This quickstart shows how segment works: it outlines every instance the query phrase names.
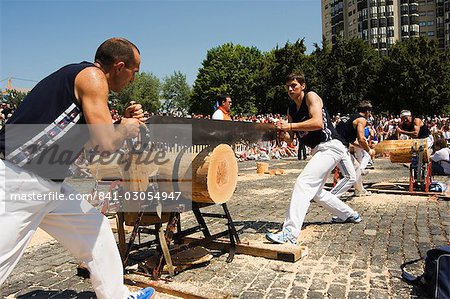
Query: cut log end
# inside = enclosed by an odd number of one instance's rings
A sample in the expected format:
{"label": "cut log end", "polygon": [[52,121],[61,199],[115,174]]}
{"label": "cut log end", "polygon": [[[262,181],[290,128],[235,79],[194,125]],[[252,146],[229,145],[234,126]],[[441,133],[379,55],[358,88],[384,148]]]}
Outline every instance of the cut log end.
{"label": "cut log end", "polygon": [[[221,144],[215,148],[209,157],[207,180],[207,190],[211,200],[216,203],[222,203],[228,201],[232,196],[235,190],[237,184],[238,166],[234,153],[231,147],[225,144]],[[195,198],[193,198],[194,202]]]}

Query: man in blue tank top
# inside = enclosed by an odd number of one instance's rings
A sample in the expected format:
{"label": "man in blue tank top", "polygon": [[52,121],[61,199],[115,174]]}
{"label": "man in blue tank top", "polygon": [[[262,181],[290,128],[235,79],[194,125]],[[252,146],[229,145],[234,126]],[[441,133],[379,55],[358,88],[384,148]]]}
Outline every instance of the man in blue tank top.
{"label": "man in blue tank top", "polygon": [[278,233],[267,233],[266,238],[271,242],[280,244],[287,243],[296,244],[311,200],[317,203],[336,216],[332,218],[332,222],[348,222],[357,223],[362,220],[359,214],[332,193],[323,189],[325,183],[329,174],[340,161],[344,160],[352,179],[348,182],[352,185],[355,181],[356,175],[351,159],[347,154],[347,149],[342,142],[333,125],[321,98],[314,91],[306,92],[306,81],[303,74],[292,73],[288,76],[286,82],[289,97],[293,100],[288,111],[288,121],[277,125],[280,130],[291,132],[285,138],[291,141],[294,133],[306,145],[312,148],[312,157],[299,176],[295,183],[289,208],[287,212],[282,231]]}
{"label": "man in blue tank top", "polygon": [[[133,105],[127,108],[120,126],[114,126],[108,106],[108,96],[110,91],[119,92],[133,81],[140,65],[140,54],[138,48],[128,40],[121,38],[111,38],[101,44],[97,50],[94,63],[85,62],[67,65],[39,82],[27,96],[0,133],[0,151],[3,158],[0,161],[0,225],[3,229],[0,245],[0,286],[5,281],[24,252],[35,231],[40,227],[56,239],[77,258],[88,266],[92,284],[98,298],[106,299],[125,298],[137,299],[152,298],[155,292],[151,287],[131,294],[123,282],[123,266],[116,243],[107,218],[100,213],[85,200],[74,200],[75,191],[62,182],[69,167],[88,140],[101,152],[113,152],[121,148],[126,138],[137,137],[143,116],[141,105]],[[64,154],[64,159],[52,162],[52,153]],[[17,195],[33,195],[36,199],[28,197],[24,200],[12,200]],[[48,197],[52,194],[63,195],[57,200],[38,200]],[[26,132],[14,131],[24,125],[28,125]],[[78,124],[89,124],[89,129],[87,133]]]}

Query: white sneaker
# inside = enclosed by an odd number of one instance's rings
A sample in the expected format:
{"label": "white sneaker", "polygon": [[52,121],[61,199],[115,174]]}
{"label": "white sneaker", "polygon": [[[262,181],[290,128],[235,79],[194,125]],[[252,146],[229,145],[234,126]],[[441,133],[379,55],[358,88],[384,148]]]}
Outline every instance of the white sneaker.
{"label": "white sneaker", "polygon": [[339,218],[340,217],[334,216],[332,218],[332,222],[335,223],[358,223],[362,221],[362,218],[361,218],[359,213],[354,214],[356,215],[351,216],[344,220]]}
{"label": "white sneaker", "polygon": [[366,190],[366,189],[361,190],[363,191],[359,191],[355,190],[354,195],[356,197],[370,196],[372,195],[371,191]]}

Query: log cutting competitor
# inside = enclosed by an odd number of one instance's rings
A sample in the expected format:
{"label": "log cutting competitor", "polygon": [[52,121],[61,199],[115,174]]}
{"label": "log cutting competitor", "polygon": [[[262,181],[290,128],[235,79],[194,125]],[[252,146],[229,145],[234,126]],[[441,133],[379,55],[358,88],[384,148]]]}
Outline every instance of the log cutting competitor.
{"label": "log cutting competitor", "polygon": [[431,149],[434,142],[434,139],[429,129],[420,118],[413,116],[409,110],[402,110],[400,114],[401,121],[397,129],[397,133],[406,135],[412,138],[421,139],[427,139],[427,144],[429,149]]}
{"label": "log cutting competitor", "polygon": [[277,124],[278,129],[291,132],[284,137],[292,141],[294,131],[300,140],[312,149],[312,157],[295,182],[291,200],[281,232],[266,234],[266,238],[271,242],[281,244],[287,243],[296,244],[311,200],[316,202],[334,215],[332,222],[345,222],[360,223],[362,219],[359,214],[332,193],[323,189],[325,183],[329,174],[341,160],[345,160],[349,173],[353,173],[353,185],[356,177],[354,167],[345,147],[333,125],[321,98],[313,91],[306,92],[305,75],[298,73],[293,73],[286,78],[286,86],[289,96],[292,100],[288,110],[288,122],[281,122]]}
{"label": "log cutting competitor", "polygon": [[[0,247],[0,285],[3,284],[23,254],[35,231],[40,227],[56,239],[77,258],[88,266],[93,287],[98,298],[103,299],[115,299],[119,298],[142,299],[152,298],[155,292],[152,287],[131,293],[123,282],[123,267],[117,246],[107,218],[101,214],[85,200],[71,200],[69,196],[77,193],[63,182],[70,164],[76,159],[88,139],[102,152],[114,152],[122,146],[126,138],[135,137],[139,132],[139,125],[144,116],[140,105],[136,104],[127,108],[119,126],[114,126],[108,106],[108,95],[110,91],[121,92],[128,84],[133,82],[140,65],[140,52],[134,44],[124,38],[111,38],[102,43],[97,50],[94,63],[84,62],[67,65],[40,81],[26,97],[0,133],[0,148],[2,156],[0,163],[0,225],[2,229]],[[52,193],[57,193],[60,200],[12,200],[15,195],[33,195],[43,198]],[[46,163],[51,149],[73,155],[53,163]],[[18,134],[8,134],[9,127],[14,132],[18,124],[34,124],[27,127],[32,131],[34,127],[42,128],[28,136],[31,132],[22,132]],[[90,124],[84,135],[80,124]]]}
{"label": "log cutting competitor", "polygon": [[[368,101],[361,101],[358,106],[357,113],[352,114],[347,118],[342,118],[336,127],[337,131],[342,138],[344,143],[348,148],[351,144],[355,147],[367,151],[372,158],[375,154],[375,150],[370,148],[365,136],[364,131],[367,124],[367,119],[371,116],[372,104]],[[344,176],[331,191],[334,194],[339,197],[347,191],[351,187],[348,183],[350,179],[346,170],[347,168],[344,159],[338,163],[339,169]],[[370,191],[365,190],[363,186],[360,165],[356,158],[348,152],[348,154],[351,158],[356,174],[356,181],[354,185],[355,191],[355,196],[364,196],[371,195]]]}

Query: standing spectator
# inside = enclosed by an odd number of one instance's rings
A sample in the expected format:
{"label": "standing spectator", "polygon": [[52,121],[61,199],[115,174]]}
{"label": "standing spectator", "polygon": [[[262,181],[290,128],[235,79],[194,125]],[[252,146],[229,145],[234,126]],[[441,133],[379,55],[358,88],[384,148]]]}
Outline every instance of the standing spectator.
{"label": "standing spectator", "polygon": [[231,97],[228,95],[221,95],[219,98],[219,106],[212,116],[212,119],[217,120],[232,120],[230,116],[230,110],[232,102]]}
{"label": "standing spectator", "polygon": [[298,143],[298,160],[306,160],[307,158],[307,153],[305,144],[299,140]]}
{"label": "standing spectator", "polygon": [[443,139],[447,141],[447,144],[450,140],[450,129],[448,124],[445,124],[442,128],[442,134],[441,132]]}

